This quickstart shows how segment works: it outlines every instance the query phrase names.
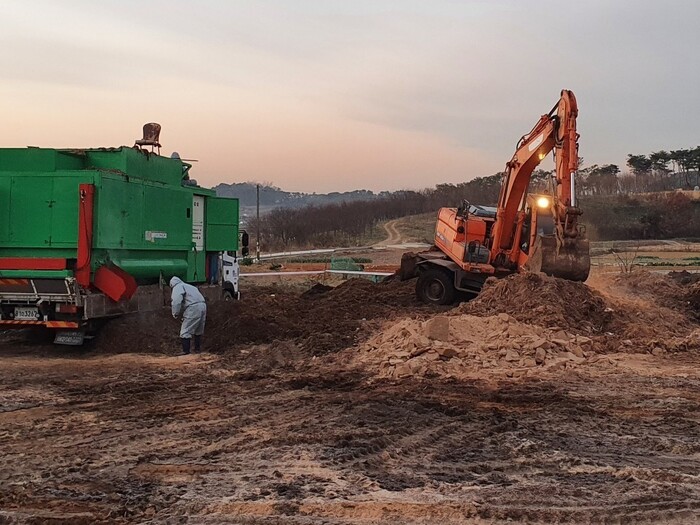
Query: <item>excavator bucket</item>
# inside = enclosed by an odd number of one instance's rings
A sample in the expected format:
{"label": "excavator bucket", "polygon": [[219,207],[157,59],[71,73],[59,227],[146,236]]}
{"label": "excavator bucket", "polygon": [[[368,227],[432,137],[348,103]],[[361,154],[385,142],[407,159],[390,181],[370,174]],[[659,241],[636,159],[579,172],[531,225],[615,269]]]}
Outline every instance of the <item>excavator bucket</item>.
{"label": "excavator bucket", "polygon": [[588,239],[576,238],[564,239],[564,242],[558,245],[557,238],[553,235],[538,236],[526,266],[528,270],[535,272],[542,272],[548,275],[574,281],[584,281],[588,278],[590,270],[590,251]]}

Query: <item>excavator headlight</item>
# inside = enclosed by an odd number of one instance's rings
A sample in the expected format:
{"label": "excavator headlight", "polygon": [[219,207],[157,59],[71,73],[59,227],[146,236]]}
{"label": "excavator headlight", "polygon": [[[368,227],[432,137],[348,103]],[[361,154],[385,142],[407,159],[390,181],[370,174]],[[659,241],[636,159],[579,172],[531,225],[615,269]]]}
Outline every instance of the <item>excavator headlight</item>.
{"label": "excavator headlight", "polygon": [[546,197],[542,196],[537,199],[537,207],[545,209],[550,207],[550,199]]}
{"label": "excavator headlight", "polygon": [[546,154],[545,153],[540,153],[538,156],[538,158],[541,162],[546,156]]}

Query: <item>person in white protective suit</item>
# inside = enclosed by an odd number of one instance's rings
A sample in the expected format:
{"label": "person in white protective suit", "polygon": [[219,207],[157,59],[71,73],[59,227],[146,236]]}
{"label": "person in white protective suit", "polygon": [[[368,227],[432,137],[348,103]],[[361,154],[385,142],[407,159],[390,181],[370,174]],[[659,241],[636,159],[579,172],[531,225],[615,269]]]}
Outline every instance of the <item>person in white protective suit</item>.
{"label": "person in white protective suit", "polygon": [[201,342],[204,331],[206,319],[206,305],[204,297],[196,287],[183,282],[179,277],[172,277],[170,281],[172,304],[172,315],[177,320],[182,314],[182,323],[180,332],[183,354],[189,354],[190,352],[192,339],[194,338],[194,352],[201,352]]}

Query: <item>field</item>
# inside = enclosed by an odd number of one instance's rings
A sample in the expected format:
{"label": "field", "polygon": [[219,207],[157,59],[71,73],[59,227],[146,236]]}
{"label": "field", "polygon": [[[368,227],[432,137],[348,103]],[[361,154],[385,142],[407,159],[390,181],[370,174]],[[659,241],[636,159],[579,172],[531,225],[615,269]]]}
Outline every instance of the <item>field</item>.
{"label": "field", "polygon": [[211,305],[205,354],[177,357],[176,325],[165,312],[114,321],[87,347],[79,351],[58,348],[18,331],[0,335],[0,431],[3,460],[0,466],[0,523],[274,523],[323,524],[508,522],[688,522],[700,513],[700,444],[700,333],[697,315],[700,299],[693,274],[662,275],[637,272],[627,276],[597,271],[587,285],[525,275],[491,284],[478,299],[454,308],[433,309],[416,303],[411,283],[376,284],[358,279],[331,286],[248,285],[243,302]]}

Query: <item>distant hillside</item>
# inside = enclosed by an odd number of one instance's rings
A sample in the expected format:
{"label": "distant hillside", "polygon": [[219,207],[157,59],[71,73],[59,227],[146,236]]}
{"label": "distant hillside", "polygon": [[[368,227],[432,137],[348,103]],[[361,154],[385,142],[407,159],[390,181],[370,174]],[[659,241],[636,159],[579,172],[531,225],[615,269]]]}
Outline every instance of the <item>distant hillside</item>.
{"label": "distant hillside", "polygon": [[[380,196],[368,190],[357,190],[349,192],[334,192],[326,194],[291,192],[285,191],[273,186],[260,185],[260,207],[268,210],[272,208],[299,208],[311,205],[323,205],[344,202],[366,201],[374,199]],[[238,198],[242,207],[247,208],[256,206],[256,184],[248,182],[228,184],[222,183],[213,188],[219,196],[225,197]]]}

